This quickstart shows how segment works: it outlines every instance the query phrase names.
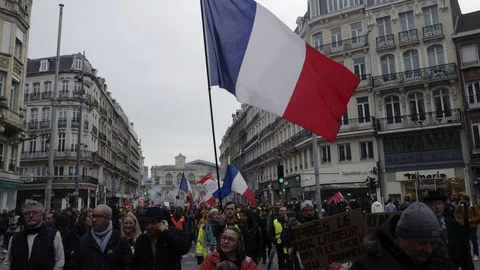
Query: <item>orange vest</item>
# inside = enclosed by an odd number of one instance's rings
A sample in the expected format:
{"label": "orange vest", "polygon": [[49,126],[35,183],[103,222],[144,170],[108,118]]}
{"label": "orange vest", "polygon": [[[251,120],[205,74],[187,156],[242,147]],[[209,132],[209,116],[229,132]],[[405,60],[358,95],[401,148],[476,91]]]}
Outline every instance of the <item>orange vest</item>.
{"label": "orange vest", "polygon": [[184,220],[185,222],[183,215],[179,221],[176,221],[174,217],[172,215],[171,220],[175,226],[177,228],[181,230],[183,230],[183,226]]}

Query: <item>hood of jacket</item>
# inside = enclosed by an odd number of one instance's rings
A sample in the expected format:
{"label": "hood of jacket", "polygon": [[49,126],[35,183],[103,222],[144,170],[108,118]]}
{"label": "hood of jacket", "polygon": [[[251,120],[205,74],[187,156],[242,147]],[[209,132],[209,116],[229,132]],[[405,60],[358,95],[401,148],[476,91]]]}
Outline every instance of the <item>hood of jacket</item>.
{"label": "hood of jacket", "polygon": [[418,265],[401,249],[396,244],[394,239],[396,238],[395,232],[397,224],[400,218],[400,213],[389,218],[377,231],[366,236],[363,241],[364,248],[368,255],[374,257],[380,257],[383,252],[388,252],[404,264],[410,267],[410,269],[415,269],[419,268],[424,269],[431,269],[435,266],[433,269],[438,269],[435,267],[440,267],[445,264],[449,264],[447,248],[443,241],[439,241],[440,243],[434,251],[428,261],[423,265]]}

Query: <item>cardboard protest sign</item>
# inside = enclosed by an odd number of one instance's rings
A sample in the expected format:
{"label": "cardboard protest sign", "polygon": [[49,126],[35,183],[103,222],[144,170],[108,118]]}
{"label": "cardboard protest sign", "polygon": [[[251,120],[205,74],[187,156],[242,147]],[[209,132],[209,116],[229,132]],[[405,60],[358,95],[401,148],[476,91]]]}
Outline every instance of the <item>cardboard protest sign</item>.
{"label": "cardboard protest sign", "polygon": [[376,231],[376,229],[380,227],[389,217],[399,214],[403,213],[401,212],[383,212],[381,213],[375,213],[365,214],[365,235]]}
{"label": "cardboard protest sign", "polygon": [[343,213],[293,227],[294,238],[293,243],[304,270],[323,269],[327,268],[332,262],[344,262],[353,261],[362,251],[362,240],[365,233],[363,216],[361,208],[356,210]]}

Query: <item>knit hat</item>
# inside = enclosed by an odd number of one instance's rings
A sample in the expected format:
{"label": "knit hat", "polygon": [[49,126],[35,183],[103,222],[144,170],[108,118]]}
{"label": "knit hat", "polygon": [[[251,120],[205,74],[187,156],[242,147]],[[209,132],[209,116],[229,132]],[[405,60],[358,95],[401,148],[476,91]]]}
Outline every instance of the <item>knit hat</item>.
{"label": "knit hat", "polygon": [[313,204],[311,200],[304,200],[301,204],[300,210],[302,211],[305,207],[310,207],[314,208]]}
{"label": "knit hat", "polygon": [[410,238],[419,237],[440,237],[441,233],[441,229],[437,218],[433,211],[425,204],[420,202],[416,202],[408,206],[406,210],[402,213],[400,218],[397,224],[396,230],[396,234],[401,237],[412,237]]}

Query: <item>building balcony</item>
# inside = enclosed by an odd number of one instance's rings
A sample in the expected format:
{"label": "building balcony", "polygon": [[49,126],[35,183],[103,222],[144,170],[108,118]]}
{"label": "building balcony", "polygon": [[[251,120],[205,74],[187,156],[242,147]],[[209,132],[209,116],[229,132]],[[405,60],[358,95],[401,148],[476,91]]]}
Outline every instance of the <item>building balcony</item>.
{"label": "building balcony", "polygon": [[32,121],[28,122],[28,124],[27,129],[32,130],[38,129],[39,127],[39,122],[37,121]]}
{"label": "building balcony", "polygon": [[[24,184],[29,185],[27,184],[47,183],[48,179],[48,177],[44,176],[22,176],[21,179],[24,180]],[[61,176],[57,175],[53,177],[53,183],[71,183],[73,184],[75,180],[75,176],[73,175],[67,176],[59,175]],[[98,185],[98,179],[92,176],[80,175],[79,179],[79,183],[85,184],[89,184]]]}
{"label": "building balcony", "polygon": [[71,123],[71,127],[74,128],[79,128],[80,124],[80,122],[79,118],[72,118]]}
{"label": "building balcony", "polygon": [[119,150],[118,152],[118,156],[124,160],[125,161],[127,161],[128,158],[126,154]]}
{"label": "building balcony", "polygon": [[122,143],[126,144],[128,142],[126,138],[124,137],[122,136],[124,135],[118,134],[117,133],[117,137]]}
{"label": "building balcony", "polygon": [[98,136],[98,131],[96,126],[94,125],[92,125],[92,132],[93,134]]}
{"label": "building balcony", "polygon": [[140,158],[140,155],[138,151],[132,146],[131,145],[130,149],[136,156]]}
{"label": "building balcony", "polygon": [[49,120],[42,120],[40,123],[40,129],[50,129],[51,127],[51,121]]}
{"label": "building balcony", "polygon": [[74,99],[79,99],[81,96],[80,91],[78,90],[73,90],[72,95]]}
{"label": "building balcony", "polygon": [[43,100],[47,100],[52,98],[53,97],[52,93],[54,92],[49,91],[47,92],[42,92],[41,95],[41,99]]}
{"label": "building balcony", "polygon": [[107,117],[107,112],[104,108],[100,108],[100,114],[105,117]]}
{"label": "building balcony", "polygon": [[30,94],[26,93],[24,95],[24,101],[29,101]]}
{"label": "building balcony", "polygon": [[69,90],[63,90],[59,91],[59,98],[68,98],[69,96]]}
{"label": "building balcony", "polygon": [[100,135],[98,135],[100,139],[100,140],[104,141],[105,143],[107,139],[105,134],[101,132],[97,133]]}
{"label": "building balcony", "polygon": [[431,40],[440,39],[444,38],[443,27],[441,23],[433,25],[423,27],[423,39],[424,41]]}
{"label": "building balcony", "polygon": [[317,50],[323,54],[329,56],[327,55],[332,55],[338,53],[346,52],[352,50],[361,48],[368,47],[368,39],[366,35],[362,35],[364,36],[360,36],[335,42],[323,45],[316,47]]}
{"label": "building balcony", "polygon": [[376,38],[376,49],[377,51],[384,50],[396,47],[393,34],[388,34],[390,35],[381,36]]}
{"label": "building balcony", "polygon": [[89,123],[86,119],[84,122],[84,130],[88,131],[89,129]]}
{"label": "building balcony", "polygon": [[[48,151],[39,151],[37,152],[25,152],[21,153],[21,161],[27,160],[31,160],[48,159],[49,153]],[[77,150],[66,150],[64,151],[55,151],[54,156],[57,159],[76,159],[77,155]],[[90,151],[83,150],[79,152],[82,159],[92,159],[92,152]]]}
{"label": "building balcony", "polygon": [[138,171],[140,170],[139,165],[138,167],[138,163],[137,165],[134,161],[130,161],[130,165]]}
{"label": "building balcony", "polygon": [[107,146],[111,147],[112,145],[110,140],[107,140]]}
{"label": "building balcony", "polygon": [[342,120],[339,121],[340,127],[340,131],[338,132],[349,132],[365,130],[374,130],[375,128],[375,117],[369,117],[365,118],[358,118]]}
{"label": "building balcony", "polygon": [[403,46],[419,43],[418,33],[417,29],[414,29],[405,31],[399,33],[399,46]]}
{"label": "building balcony", "polygon": [[41,98],[41,94],[39,93],[32,93],[31,95],[30,93],[30,96],[29,100],[32,101],[40,100]]}
{"label": "building balcony", "polygon": [[404,87],[404,86],[424,84],[430,82],[448,80],[457,78],[457,72],[455,63],[450,63],[442,65],[435,66],[413,70],[389,74],[378,76],[373,76],[373,86],[376,90],[381,89]]}
{"label": "building balcony", "polygon": [[378,118],[377,121],[377,129],[378,133],[391,133],[401,131],[401,130],[408,131],[430,128],[453,126],[461,126],[462,124],[461,113],[460,109],[454,109],[443,111],[422,113],[418,114],[406,115],[396,117]]}
{"label": "building balcony", "polygon": [[247,129],[245,130],[249,130],[252,125],[258,120],[259,116],[258,112],[251,120],[251,121],[248,122],[245,128]]}
{"label": "building balcony", "polygon": [[58,121],[58,128],[66,128],[67,126],[67,118],[59,118]]}
{"label": "building balcony", "polygon": [[358,86],[357,85],[357,89],[366,88],[368,88],[372,86],[372,83],[371,74],[363,74],[365,75],[360,75],[358,76],[361,80]]}

